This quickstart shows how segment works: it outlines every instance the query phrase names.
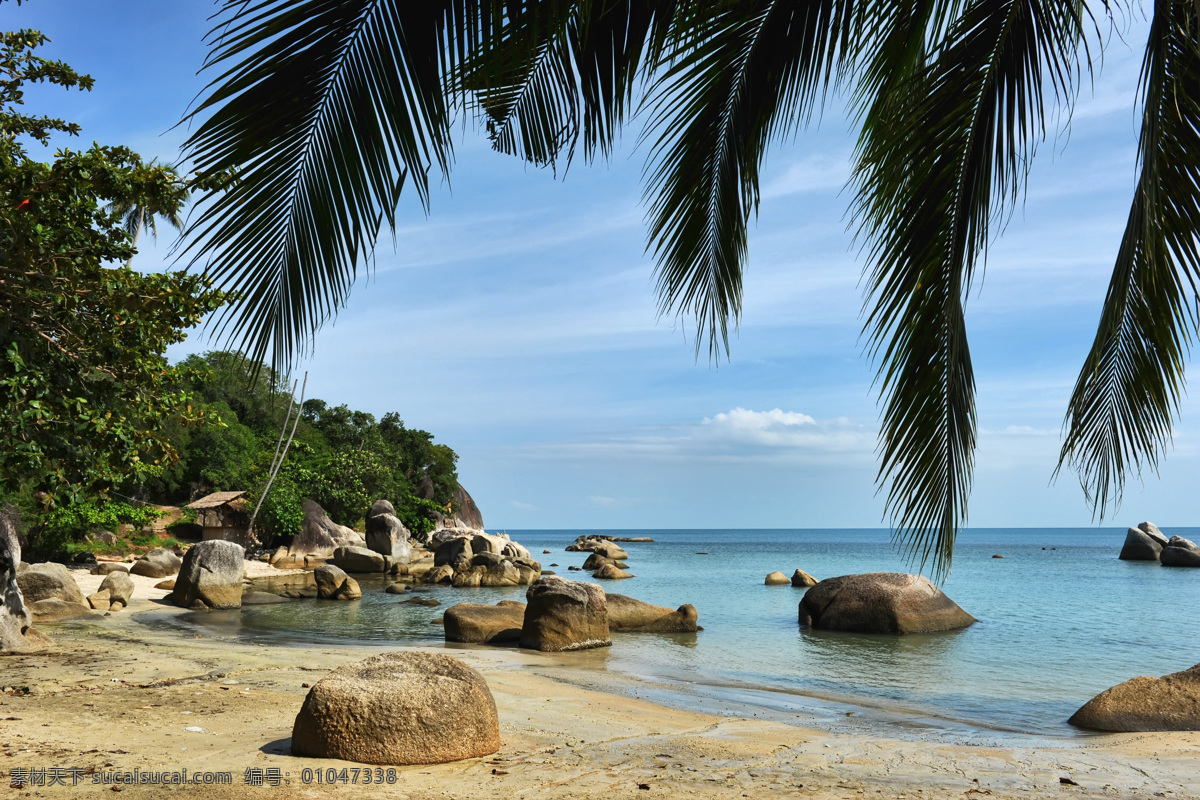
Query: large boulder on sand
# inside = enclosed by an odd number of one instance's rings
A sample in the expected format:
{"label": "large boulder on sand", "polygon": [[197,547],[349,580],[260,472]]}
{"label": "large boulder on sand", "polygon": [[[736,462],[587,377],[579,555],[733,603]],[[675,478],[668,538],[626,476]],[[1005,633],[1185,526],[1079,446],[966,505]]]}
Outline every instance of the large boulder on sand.
{"label": "large boulder on sand", "polygon": [[624,595],[608,593],[606,597],[608,620],[610,630],[628,632],[683,633],[699,631],[697,610],[690,604],[684,604],[676,610],[651,604]]}
{"label": "large boulder on sand", "polygon": [[1078,727],[1108,732],[1161,731],[1200,731],[1200,664],[1189,669],[1159,678],[1143,676],[1134,678],[1104,691],[1090,700],[1069,719],[1069,723]]}
{"label": "large boulder on sand", "polygon": [[16,579],[21,556],[20,546],[13,524],[6,514],[0,511],[0,655],[5,655],[38,652],[54,645],[52,640],[32,627],[32,619]]}
{"label": "large boulder on sand", "polygon": [[65,566],[55,563],[37,563],[23,570],[16,577],[16,581],[26,603],[30,604],[45,600],[59,600],[69,604],[87,607],[83,594],[71,573]]}
{"label": "large boulder on sand", "polygon": [[443,620],[446,641],[473,643],[496,643],[515,642],[521,637],[526,604],[510,601],[502,601],[494,605],[463,603],[452,606],[446,610]]}
{"label": "large boulder on sand", "polygon": [[99,592],[108,592],[111,606],[119,605],[123,607],[128,606],[135,587],[133,580],[128,573],[120,572],[113,572],[106,576],[99,588]]}
{"label": "large boulder on sand", "polygon": [[1119,556],[1119,560],[1158,561],[1164,544],[1158,541],[1148,533],[1138,528],[1130,527],[1127,532],[1126,538]]}
{"label": "large boulder on sand", "polygon": [[527,603],[520,642],[522,647],[543,651],[556,652],[607,646],[611,645],[607,615],[606,595],[603,588],[595,584],[570,581],[556,576],[548,576],[535,581],[526,592]]}
{"label": "large boulder on sand", "polygon": [[316,568],[313,573],[317,588],[318,597],[323,599],[346,600],[356,600],[361,599],[362,593],[358,583],[341,569],[331,564],[325,564]]}
{"label": "large boulder on sand", "polygon": [[292,555],[329,555],[338,547],[350,545],[361,546],[365,544],[361,536],[351,528],[339,525],[331,520],[320,505],[306,498],[302,504],[304,519],[301,531],[294,536],[289,551]]}
{"label": "large boulder on sand", "polygon": [[139,557],[129,569],[131,574],[154,578],[166,578],[178,573],[182,564],[182,560],[174,551],[164,548],[156,548]]}
{"label": "large boulder on sand", "polygon": [[1160,554],[1160,560],[1163,566],[1184,567],[1200,567],[1200,547],[1191,541],[1182,537],[1174,536],[1162,550]]}
{"label": "large boulder on sand", "polygon": [[383,573],[389,565],[388,560],[378,552],[360,546],[343,546],[335,549],[330,560],[332,564],[351,574]]}
{"label": "large boulder on sand", "polygon": [[395,509],[388,500],[377,500],[368,511],[365,520],[366,528],[365,539],[367,548],[381,554],[402,562],[407,563],[411,556],[411,534],[395,514]]}
{"label": "large boulder on sand", "polygon": [[864,633],[886,633],[899,634],[942,631],[965,628],[976,621],[923,575],[878,572],[843,576],[823,580],[807,591],[799,606],[799,624],[814,628]]}
{"label": "large boulder on sand", "polygon": [[106,575],[117,571],[129,573],[129,566],[123,563],[115,562],[99,562],[95,567],[90,568],[90,574],[95,575]]}
{"label": "large boulder on sand", "polygon": [[194,545],[186,552],[174,587],[166,598],[179,607],[202,609],[233,609],[241,607],[244,570],[244,548],[235,542],[223,540],[207,540]]}
{"label": "large boulder on sand", "polygon": [[150,578],[168,578],[179,572],[179,568],[184,564],[184,559],[179,558],[174,551],[170,551],[165,547],[155,547],[151,552],[140,555],[130,568],[130,575],[138,575]]}
{"label": "large boulder on sand", "polygon": [[399,765],[437,764],[497,753],[501,745],[496,704],[481,674],[461,662],[446,655],[417,652],[382,653],[339,668],[317,682],[309,692],[294,723],[291,742],[293,755],[338,759],[368,764]]}

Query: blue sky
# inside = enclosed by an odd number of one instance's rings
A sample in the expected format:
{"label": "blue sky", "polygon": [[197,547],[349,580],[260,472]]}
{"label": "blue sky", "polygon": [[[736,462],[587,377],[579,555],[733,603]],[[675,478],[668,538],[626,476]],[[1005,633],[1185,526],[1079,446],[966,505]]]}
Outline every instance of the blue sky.
{"label": "blue sky", "polygon": [[[396,248],[385,236],[373,278],[357,283],[347,309],[320,333],[309,369],[310,395],[380,414],[391,410],[458,450],[460,478],[479,503],[489,527],[873,527],[882,524],[882,501],[874,484],[877,413],[872,366],[859,340],[862,260],[848,231],[848,174],[854,130],[834,103],[818,125],[775,147],[764,169],[762,211],[751,234],[743,319],[728,362],[695,361],[690,322],[658,318],[639,185],[644,156],[632,129],[610,163],[578,164],[559,177],[491,152],[480,133],[464,129],[450,183],[436,190],[428,218],[411,195],[402,201]],[[1093,521],[1073,474],[1051,482],[1067,397],[1092,336],[1134,186],[1137,119],[1133,101],[1145,25],[1136,24],[1111,43],[1094,89],[1085,86],[1069,127],[1050,132],[1030,175],[1027,194],[988,257],[985,279],[968,303],[967,316],[978,386],[980,441],[969,521],[972,526],[1086,526]],[[39,27],[54,40],[44,52],[96,77],[96,90],[80,96],[40,87],[27,95],[29,108],[82,123],[82,142],[126,143],[145,156],[173,161],[186,131],[174,127],[205,81],[198,75],[212,2],[37,0],[0,5],[3,28]],[[1164,526],[1197,524],[1197,403],[1187,398],[1162,475],[1131,481],[1115,525],[1152,519]],[[147,244],[135,263],[146,270],[170,264],[169,235]],[[209,349],[217,344],[195,334],[175,355]]]}

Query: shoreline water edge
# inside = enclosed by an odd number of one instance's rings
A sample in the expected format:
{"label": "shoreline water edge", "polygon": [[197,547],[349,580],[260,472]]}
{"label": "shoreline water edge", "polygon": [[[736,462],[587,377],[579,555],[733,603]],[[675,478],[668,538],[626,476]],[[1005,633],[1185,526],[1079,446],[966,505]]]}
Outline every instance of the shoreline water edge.
{"label": "shoreline water edge", "polygon": [[[1087,796],[1200,798],[1200,733],[1089,734],[1057,722],[1046,727],[992,724],[989,716],[887,694],[839,692],[834,685],[754,681],[746,670],[708,671],[705,659],[726,657],[721,646],[697,643],[710,634],[719,645],[720,614],[703,611],[714,602],[712,576],[692,569],[691,581],[663,582],[676,603],[697,602],[705,632],[671,637],[614,636],[614,647],[562,654],[437,642],[440,628],[421,617],[426,634],[415,641],[343,641],[331,636],[266,635],[263,628],[240,620],[328,602],[310,601],[231,612],[195,612],[166,605],[153,580],[139,577],[129,609],[100,619],[46,625],[57,646],[52,653],[7,657],[0,701],[0,768],[8,785],[51,795],[57,789],[87,796],[118,787],[139,796],[179,790],[196,797],[310,797],[352,793],[361,797],[494,797],[681,796],[924,797],[1040,797],[1066,792]],[[481,671],[496,699],[503,745],[497,755],[443,765],[399,768],[392,783],[346,770],[364,765],[290,755],[290,727],[309,687],[330,670],[373,654],[397,649],[447,653]],[[630,570],[647,579],[603,582],[607,590],[661,602],[652,586],[658,568],[649,546],[631,551]],[[671,563],[672,552],[707,542],[706,558],[738,542],[657,534],[661,568]],[[565,565],[578,554],[563,554],[564,532],[510,532],[529,547],[560,542],[547,560]],[[807,537],[807,563],[783,563],[794,554],[775,556],[780,568],[804,567],[829,578],[816,536]],[[746,662],[780,645],[752,626],[741,632]],[[747,605],[777,592],[772,603],[793,608],[802,593],[787,587],[742,595]],[[816,636],[816,645],[871,662],[880,650],[847,651],[844,639]],[[442,602],[493,602],[486,590],[447,590]],[[742,563],[724,562],[730,583],[763,565],[756,554]],[[189,775],[186,782],[103,780],[125,774]],[[1005,562],[1036,557],[1029,542],[1011,540]],[[1043,532],[1041,538],[1081,558],[1070,535]],[[1200,660],[1187,646],[1174,648],[1175,670]],[[1125,677],[1154,673],[1145,659],[1127,664]],[[84,593],[97,589],[102,576],[78,575]],[[964,601],[985,627],[1001,625]],[[872,552],[874,532],[851,545]],[[364,599],[384,593],[364,582]],[[822,669],[819,657],[794,667]],[[358,611],[372,631],[370,605]],[[788,642],[801,635],[789,630],[774,637]],[[1020,672],[1018,658],[997,668]],[[1131,573],[1140,581],[1157,581],[1153,573]],[[973,596],[948,586],[955,600]],[[1090,697],[1090,680],[1075,690]],[[895,667],[897,653],[882,651]],[[690,583],[693,596],[677,596]]]}

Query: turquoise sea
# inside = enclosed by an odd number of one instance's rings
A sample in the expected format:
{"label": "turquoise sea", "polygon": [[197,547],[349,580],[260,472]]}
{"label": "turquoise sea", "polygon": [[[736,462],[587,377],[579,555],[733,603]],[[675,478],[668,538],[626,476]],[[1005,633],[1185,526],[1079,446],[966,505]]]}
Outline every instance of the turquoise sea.
{"label": "turquoise sea", "polygon": [[[872,636],[801,630],[796,620],[803,589],[763,586],[766,573],[801,568],[819,578],[868,571],[909,571],[886,530],[626,530],[605,532],[617,536],[652,536],[654,543],[626,543],[632,580],[602,582],[607,590],[665,606],[696,605],[703,632],[685,635],[614,634],[612,648],[577,654],[581,668],[601,667],[623,678],[637,696],[700,710],[776,718],[834,729],[871,729],[874,725],[970,740],[1026,734],[1085,737],[1065,720],[1093,694],[1136,675],[1163,675],[1200,663],[1200,571],[1118,560],[1125,529],[970,529],[960,535],[945,592],[980,621],[967,630],[934,635]],[[523,599],[524,589],[430,589],[440,607],[412,606],[382,591],[382,579],[367,578],[362,602],[310,601],[186,615],[173,624],[199,625],[219,635],[261,638],[298,645],[339,642],[436,645],[442,642],[442,628],[429,623],[453,603]],[[587,573],[567,572],[589,554],[563,551],[584,530],[510,530],[545,566],[566,578],[588,579]],[[1195,540],[1200,529],[1165,530]]]}

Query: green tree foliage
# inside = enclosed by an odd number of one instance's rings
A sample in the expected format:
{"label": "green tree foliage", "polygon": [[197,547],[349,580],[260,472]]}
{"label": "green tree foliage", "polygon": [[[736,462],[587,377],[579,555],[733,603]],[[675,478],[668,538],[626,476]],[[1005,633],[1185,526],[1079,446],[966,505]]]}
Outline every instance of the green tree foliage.
{"label": "green tree foliage", "polygon": [[231,330],[249,351],[283,364],[305,351],[314,332],[344,304],[360,264],[367,266],[383,221],[395,229],[395,207],[406,178],[427,205],[430,174],[448,173],[457,114],[474,109],[497,149],[543,166],[570,160],[580,142],[585,159],[607,154],[634,109],[643,111],[647,218],[662,312],[695,317],[698,349],[728,353],[728,331],[740,315],[749,223],[760,202],[760,169],[772,145],[794,136],[839,93],[861,127],[850,196],[867,263],[865,340],[878,365],[881,408],[879,481],[887,490],[887,515],[913,559],[944,574],[967,509],[976,444],[975,385],[966,332],[965,299],[980,282],[986,252],[1023,193],[1031,159],[1059,111],[1067,112],[1107,43],[1102,30],[1143,14],[1150,19],[1139,92],[1129,102],[1141,113],[1137,185],[1095,338],[1068,405],[1060,463],[1077,469],[1087,497],[1100,514],[1120,499],[1126,476],[1157,467],[1179,408],[1188,349],[1200,326],[1200,5],[1193,2],[1124,3],[1105,0],[815,0],[811,2],[644,0],[429,0],[224,0],[214,26],[208,63],[215,79],[196,105],[187,152],[201,171],[245,170],[238,192],[202,197],[189,252],[212,267],[221,285],[246,292],[249,302],[229,309]]}
{"label": "green tree foliage", "polygon": [[[290,536],[298,530],[303,520],[301,504],[305,498],[317,501],[338,524],[357,525],[373,501],[382,498],[392,502],[405,525],[420,532],[432,529],[431,512],[443,510],[451,501],[457,485],[456,454],[425,431],[407,428],[397,413],[387,413],[378,422],[373,415],[316,399],[304,401],[295,439],[256,520],[256,529],[266,537]],[[194,496],[216,491],[248,490],[255,502],[262,491],[289,403],[290,387],[267,365],[256,366],[237,353],[211,352],[186,358],[177,366],[198,410],[222,423],[201,428],[177,427],[173,444],[180,455],[176,466],[148,482],[152,493],[182,502]]]}
{"label": "green tree foliage", "polygon": [[61,63],[40,58],[33,53],[47,39],[38,31],[22,30],[0,36],[0,494],[37,495],[43,509],[61,508],[102,495],[114,484],[132,484],[158,475],[178,458],[169,432],[202,422],[205,417],[165,358],[165,350],[226,300],[201,274],[174,273],[142,274],[125,266],[135,252],[131,238],[110,205],[130,204],[177,212],[190,190],[173,170],[145,163],[128,148],[94,145],[85,151],[59,150],[48,163],[30,157],[23,139],[45,144],[53,133],[77,134],[78,126],[59,119],[22,113],[23,87],[30,82],[51,82],[67,88],[91,89],[92,80]]}

